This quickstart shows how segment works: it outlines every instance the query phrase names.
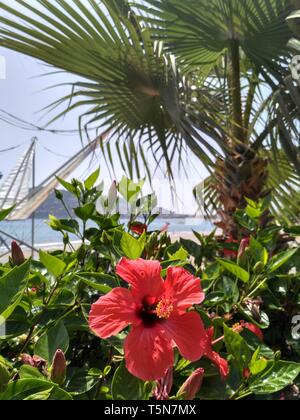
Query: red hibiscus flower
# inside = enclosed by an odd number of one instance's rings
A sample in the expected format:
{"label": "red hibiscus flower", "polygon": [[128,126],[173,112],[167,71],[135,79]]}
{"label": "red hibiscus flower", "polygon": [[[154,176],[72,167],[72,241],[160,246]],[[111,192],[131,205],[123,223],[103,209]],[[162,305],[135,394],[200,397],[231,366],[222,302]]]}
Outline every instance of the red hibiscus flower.
{"label": "red hibiscus flower", "polygon": [[214,333],[214,328],[212,327],[206,331],[206,346],[204,354],[204,356],[211,360],[218,368],[222,379],[224,379],[228,376],[229,372],[229,368],[227,360],[223,359],[217,352],[213,351],[212,345],[212,341]]}
{"label": "red hibiscus flower", "polygon": [[129,372],[145,381],[159,380],[174,363],[173,347],[177,347],[184,358],[191,361],[196,361],[204,355],[207,340],[203,323],[198,313],[194,312],[186,312],[192,305],[202,303],[205,297],[200,284],[200,280],[182,268],[174,267],[168,269],[166,281],[161,278],[161,266],[158,261],[130,260],[123,258],[118,265],[116,271],[119,276],[130,284],[130,289],[120,288],[115,289],[92,305],[89,320],[90,328],[100,337],[104,339],[117,334],[129,325],[133,326],[125,342],[125,353],[126,365]]}
{"label": "red hibiscus flower", "polygon": [[134,233],[138,235],[142,235],[145,231],[146,233],[148,228],[146,224],[143,224],[139,222],[135,222],[130,225],[130,230]]}

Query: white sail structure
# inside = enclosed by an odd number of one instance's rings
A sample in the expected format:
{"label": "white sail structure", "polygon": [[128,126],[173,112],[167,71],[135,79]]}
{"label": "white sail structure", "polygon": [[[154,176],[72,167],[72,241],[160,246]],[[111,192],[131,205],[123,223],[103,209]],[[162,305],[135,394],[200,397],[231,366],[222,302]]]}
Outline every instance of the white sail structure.
{"label": "white sail structure", "polygon": [[[16,206],[14,211],[9,216],[7,220],[25,220],[31,217],[44,201],[46,201],[51,193],[59,184],[57,177],[64,179],[68,178],[90,154],[94,153],[99,142],[105,139],[106,135],[101,135],[87,145],[46,179],[38,186],[33,189],[29,189],[30,184],[28,183],[28,188],[26,194],[25,177],[27,181],[29,179],[24,176],[24,182],[20,172],[26,172],[24,164],[21,168],[20,163],[13,172],[18,174],[19,185],[17,182],[18,187],[15,187],[14,194],[10,193],[11,201],[6,200],[6,205],[4,206],[0,203],[0,208],[9,207],[8,203],[15,204]],[[10,182],[15,180],[10,175],[4,185],[3,190],[7,192],[2,193],[6,198],[8,190],[11,190]],[[32,171],[32,163],[30,164],[30,158],[25,160],[27,163],[27,168],[30,172],[30,165]],[[15,199],[16,191],[18,192],[17,199]],[[21,179],[23,187],[21,189]]]}
{"label": "white sail structure", "polygon": [[36,143],[36,139],[33,139],[29,148],[18,161],[16,165],[2,184],[0,188],[0,209],[9,208],[15,206],[15,211],[21,210],[20,202],[25,201],[25,199],[30,193],[30,189],[32,182],[33,165]]}

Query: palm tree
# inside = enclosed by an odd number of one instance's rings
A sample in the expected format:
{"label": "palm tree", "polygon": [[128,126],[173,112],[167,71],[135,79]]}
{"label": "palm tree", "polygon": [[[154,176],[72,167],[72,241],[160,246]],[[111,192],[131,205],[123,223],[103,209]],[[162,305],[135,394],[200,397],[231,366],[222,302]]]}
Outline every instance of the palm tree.
{"label": "palm tree", "polygon": [[[279,0],[192,0],[185,2],[178,0],[146,0],[142,8],[146,21],[152,24],[154,34],[165,43],[169,51],[175,54],[187,75],[192,71],[197,71],[202,86],[213,83],[222,93],[222,105],[225,112],[226,136],[227,149],[224,158],[217,160],[215,172],[207,191],[208,197],[213,204],[221,203],[221,221],[219,225],[229,234],[236,238],[237,231],[233,216],[237,208],[244,208],[246,204],[246,197],[256,201],[264,197],[278,185],[282,192],[292,184],[299,187],[300,164],[298,154],[299,136],[296,122],[299,116],[299,111],[290,92],[295,91],[295,87],[291,77],[290,65],[292,58],[299,50],[299,42],[294,37],[288,22],[298,17],[297,13],[291,14],[297,5],[295,1]],[[283,200],[287,209],[293,200],[287,196]],[[278,208],[278,195],[274,194],[275,201],[273,205]],[[293,210],[298,211],[299,202],[296,198],[296,208],[292,204]],[[284,150],[285,156],[281,153],[280,148]]]}
{"label": "palm tree", "polygon": [[258,201],[273,190],[273,213],[296,217],[299,211],[300,163],[298,155],[299,136],[298,132],[299,102],[298,87],[292,78],[289,66],[294,55],[300,51],[300,42],[290,27],[297,26],[298,1],[288,0],[174,0],[141,0],[130,3],[125,0],[82,1],[78,0],[39,0],[36,8],[22,0],[14,0],[15,7],[0,2],[0,46],[26,54],[79,77],[80,81],[72,84],[70,94],[50,105],[50,109],[66,104],[64,109],[51,121],[78,107],[83,108],[81,122],[87,128],[96,125],[109,135],[109,141],[100,147],[113,165],[111,149],[113,142],[124,170],[140,175],[140,161],[150,174],[145,151],[150,151],[158,165],[165,163],[169,176],[172,177],[173,161],[192,151],[210,171],[206,192],[207,212],[220,205],[220,225],[228,235],[238,236],[233,216],[235,210],[246,205],[245,197]]}

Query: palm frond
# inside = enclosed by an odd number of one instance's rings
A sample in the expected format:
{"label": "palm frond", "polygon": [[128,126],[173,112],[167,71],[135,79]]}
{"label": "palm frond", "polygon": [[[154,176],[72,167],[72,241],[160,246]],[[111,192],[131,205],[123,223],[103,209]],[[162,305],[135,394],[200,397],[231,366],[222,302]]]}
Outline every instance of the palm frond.
{"label": "palm frond", "polygon": [[80,80],[72,85],[70,94],[50,105],[50,109],[65,105],[61,112],[53,118],[51,122],[78,108],[84,109],[81,119],[86,128],[92,124],[111,132],[110,139],[117,142],[121,137],[125,144],[119,148],[119,154],[124,163],[138,162],[137,156],[141,151],[142,144],[146,142],[152,154],[158,156],[157,161],[160,162],[159,151],[166,165],[168,172],[172,172],[172,158],[176,150],[180,151],[182,143],[186,144],[209,169],[213,166],[214,158],[220,154],[225,147],[224,134],[218,121],[218,111],[221,107],[214,94],[206,89],[197,88],[195,92],[192,88],[192,80],[182,75],[174,56],[166,54],[162,42],[153,42],[148,28],[138,22],[127,3],[123,1],[103,1],[89,0],[85,2],[78,0],[38,0],[38,7],[34,7],[23,0],[13,0],[11,5],[0,1],[0,46],[26,54],[79,77]]}
{"label": "palm frond", "polygon": [[229,47],[231,40],[237,41],[244,54],[257,68],[269,73],[269,82],[273,78],[277,79],[281,72],[285,72],[287,65],[286,57],[291,57],[286,45],[292,37],[292,32],[287,23],[286,19],[295,7],[292,0],[190,0],[185,2],[180,0],[145,0],[146,6],[141,6],[137,0],[138,8],[144,11],[143,18],[151,24],[155,34],[166,42],[172,52],[182,59],[189,69],[199,66],[208,75],[220,61]]}

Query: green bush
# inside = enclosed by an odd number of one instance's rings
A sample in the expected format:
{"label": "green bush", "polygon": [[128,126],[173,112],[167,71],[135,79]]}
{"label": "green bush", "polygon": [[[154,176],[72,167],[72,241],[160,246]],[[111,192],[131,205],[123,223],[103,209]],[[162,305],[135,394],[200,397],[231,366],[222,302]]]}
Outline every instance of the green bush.
{"label": "green bush", "polygon": [[[91,400],[168,398],[183,399],[190,397],[202,399],[286,399],[299,398],[298,386],[300,367],[300,344],[297,326],[297,315],[300,311],[299,247],[296,241],[300,228],[261,223],[268,205],[268,200],[257,203],[249,201],[248,207],[236,213],[236,219],[242,228],[239,240],[219,238],[215,231],[206,237],[194,231],[194,240],[181,239],[173,243],[166,231],[151,231],[151,224],[158,215],[153,212],[156,204],[155,196],[141,196],[142,185],[123,178],[119,185],[113,184],[107,196],[103,194],[103,187],[96,186],[99,175],[98,170],[83,183],[75,180],[70,183],[61,180],[64,187],[78,198],[78,206],[68,220],[61,220],[50,215],[49,227],[62,233],[63,249],[49,253],[41,251],[38,260],[25,260],[15,243],[10,261],[0,267],[0,400],[65,400],[78,399]],[[205,340],[211,339],[201,359],[192,362],[183,358],[176,348],[172,376],[169,371],[160,381],[143,381],[128,372],[124,358],[124,343],[129,329],[107,339],[100,339],[89,327],[89,316],[91,305],[116,288],[128,288],[128,284],[115,272],[122,256],[134,262],[138,258],[160,262],[164,279],[171,267],[183,267],[191,278],[200,278],[205,300],[187,313],[197,313],[205,326]],[[127,200],[131,215],[127,226],[120,222],[120,214],[114,210],[120,195]],[[70,238],[76,236],[82,245],[75,249]],[[63,194],[57,191],[57,199],[63,201]],[[225,370],[228,362],[229,372],[222,371],[222,365]],[[165,394],[159,392],[165,384]],[[0,215],[6,217],[7,210]]]}

